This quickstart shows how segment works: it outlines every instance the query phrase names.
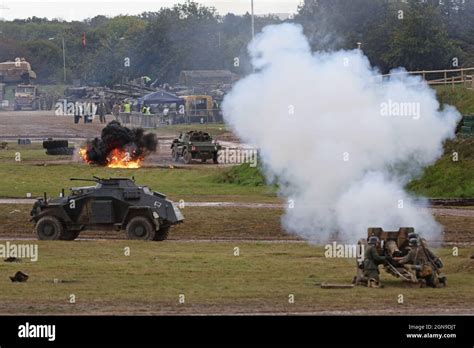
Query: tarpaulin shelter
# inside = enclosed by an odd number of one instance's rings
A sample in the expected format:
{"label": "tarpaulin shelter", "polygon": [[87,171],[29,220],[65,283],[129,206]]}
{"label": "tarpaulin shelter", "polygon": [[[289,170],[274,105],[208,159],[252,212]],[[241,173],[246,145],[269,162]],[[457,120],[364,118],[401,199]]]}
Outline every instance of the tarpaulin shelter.
{"label": "tarpaulin shelter", "polygon": [[154,104],[174,104],[172,103],[180,104],[184,104],[184,99],[180,98],[175,95],[165,91],[156,91],[139,98],[138,99],[138,104],[142,105],[145,104],[149,105]]}

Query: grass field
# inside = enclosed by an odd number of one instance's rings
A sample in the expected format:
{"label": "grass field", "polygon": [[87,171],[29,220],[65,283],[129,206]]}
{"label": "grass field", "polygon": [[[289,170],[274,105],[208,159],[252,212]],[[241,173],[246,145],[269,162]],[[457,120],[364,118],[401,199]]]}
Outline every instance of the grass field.
{"label": "grass field", "polygon": [[[182,199],[190,201],[217,201],[222,200],[268,202],[277,202],[275,188],[263,186],[257,187],[244,187],[240,185],[218,182],[219,173],[225,173],[227,169],[208,166],[189,168],[177,168],[171,169],[165,168],[113,169],[91,166],[81,163],[56,163],[52,161],[70,160],[72,156],[47,156],[39,143],[24,146],[9,143],[9,150],[0,150],[0,174],[2,181],[0,188],[0,197],[25,197],[28,192],[34,197],[41,196],[45,191],[54,196],[58,196],[62,188],[80,185],[88,185],[88,183],[72,182],[68,179],[72,177],[91,178],[95,175],[101,177],[135,177],[137,183],[148,186],[154,190],[167,194],[171,199],[178,200]],[[15,156],[18,151],[22,157],[20,162],[15,162]]]}
{"label": "grass field", "polygon": [[17,143],[9,142],[8,145],[8,150],[0,150],[0,161],[1,165],[9,163],[16,162],[16,154],[19,153],[21,162],[44,161],[59,160],[70,159],[72,156],[50,156],[46,154],[46,150],[42,148],[42,143],[34,143],[27,145],[18,145]]}
{"label": "grass field", "polygon": [[58,196],[62,188],[67,188],[73,186],[86,186],[91,184],[86,182],[72,182],[68,179],[73,177],[84,178],[90,178],[94,175],[100,177],[135,177],[137,183],[148,186],[152,189],[164,193],[174,200],[197,201],[229,201],[275,202],[277,198],[274,189],[265,186],[253,187],[246,187],[235,184],[218,183],[214,179],[219,169],[197,168],[192,170],[184,169],[164,169],[152,168],[130,169],[113,169],[76,164],[65,165],[14,163],[1,163],[0,168],[0,175],[2,179],[2,184],[0,188],[0,197],[26,197],[26,193],[31,193],[32,197],[42,196],[43,192],[48,192],[50,196]]}
{"label": "grass field", "polygon": [[[324,249],[305,244],[273,243],[196,243],[176,242],[154,243],[123,241],[78,241],[74,242],[40,242],[38,262],[0,263],[0,314],[65,314],[100,313],[119,314],[183,313],[339,312],[351,311],[355,313],[472,313],[474,309],[474,293],[471,288],[474,281],[474,263],[467,257],[472,250],[462,249],[456,258],[446,249],[436,251],[444,259],[450,287],[443,289],[427,289],[409,288],[396,279],[382,273],[385,289],[370,289],[359,287],[352,289],[321,289],[318,285],[323,282],[350,283],[355,271],[353,259],[330,259],[324,257]],[[13,274],[20,269],[31,277],[26,283],[11,283],[7,276]],[[397,303],[399,293],[404,296],[404,304]],[[68,303],[71,294],[75,295],[76,304]],[[289,294],[294,294],[295,304],[289,304]],[[125,247],[130,247],[130,256],[125,256]],[[239,248],[239,256],[234,256],[235,247]],[[186,303],[179,303],[181,293]]]}
{"label": "grass field", "polygon": [[[460,138],[453,141],[447,142],[445,146],[445,154],[435,163],[431,166],[425,169],[422,176],[414,180],[408,184],[407,188],[413,192],[428,197],[439,198],[448,198],[452,197],[469,198],[474,197],[474,137],[464,139]],[[457,153],[457,161],[454,161],[453,152]]]}
{"label": "grass field", "polygon": [[[219,168],[211,166],[171,168],[156,168],[146,167],[138,169],[121,170],[90,166],[77,162],[70,162],[71,156],[47,156],[39,143],[25,146],[9,143],[9,150],[0,150],[0,174],[3,179],[0,188],[0,197],[25,197],[28,192],[35,196],[40,196],[45,190],[56,196],[63,187],[71,187],[70,177],[91,178],[94,174],[101,177],[122,176],[128,177],[135,176],[138,183],[150,186],[152,189],[164,192],[173,200],[204,201],[220,201],[224,200],[264,202],[277,202],[276,187],[266,186],[264,177],[258,170],[244,165],[231,168]],[[433,165],[425,169],[422,175],[409,183],[406,188],[413,193],[432,198],[466,198],[474,197],[474,138],[460,138],[447,142],[445,146],[445,154]],[[15,155],[19,152],[21,156],[21,162],[15,162]],[[453,152],[458,153],[458,160],[453,162]]]}
{"label": "grass field", "polygon": [[448,85],[449,86],[438,86],[435,88],[437,92],[438,99],[441,104],[447,104],[455,106],[463,115],[474,115],[474,91],[458,85],[452,91],[452,87]]}

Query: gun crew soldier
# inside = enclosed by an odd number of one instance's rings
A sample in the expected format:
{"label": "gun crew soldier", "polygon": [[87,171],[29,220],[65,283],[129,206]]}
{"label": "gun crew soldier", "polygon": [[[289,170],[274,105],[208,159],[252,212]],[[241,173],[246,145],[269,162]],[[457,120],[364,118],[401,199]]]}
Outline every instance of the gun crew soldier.
{"label": "gun crew soldier", "polygon": [[410,235],[414,238],[409,238],[409,245],[411,249],[406,256],[393,258],[394,261],[401,265],[425,284],[431,287],[446,286],[446,277],[438,275],[438,270],[443,267],[441,260],[431,251],[426,247],[424,242],[417,236]]}
{"label": "gun crew soldier", "polygon": [[363,264],[363,274],[362,278],[355,279],[355,285],[367,285],[368,287],[372,287],[377,288],[382,286],[379,275],[380,273],[379,269],[379,265],[388,262],[387,257],[379,255],[377,248],[379,246],[380,242],[379,238],[375,236],[371,236],[368,240],[368,247],[365,252],[365,256]]}

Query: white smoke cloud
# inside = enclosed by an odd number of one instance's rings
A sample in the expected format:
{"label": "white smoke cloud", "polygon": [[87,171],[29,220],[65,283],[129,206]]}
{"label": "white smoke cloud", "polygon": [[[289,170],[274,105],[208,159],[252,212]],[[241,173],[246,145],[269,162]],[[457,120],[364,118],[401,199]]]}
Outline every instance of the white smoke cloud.
{"label": "white smoke cloud", "polygon": [[448,106],[441,112],[434,92],[419,77],[400,75],[387,81],[382,81],[377,70],[372,67],[360,50],[312,53],[300,25],[284,24],[265,28],[248,46],[256,72],[238,82],[223,102],[224,117],[242,140],[258,147],[267,177],[279,183],[281,196],[294,201],[294,208],[287,208],[282,220],[285,229],[314,242],[324,242],[334,235],[343,240],[353,240],[365,236],[368,227],[382,227],[388,231],[404,226],[413,226],[417,231],[430,238],[438,238],[441,229],[432,216],[420,207],[421,200],[410,196],[403,188],[407,181],[442,155],[442,144],[445,139],[453,137],[455,127],[460,115],[454,108]]}

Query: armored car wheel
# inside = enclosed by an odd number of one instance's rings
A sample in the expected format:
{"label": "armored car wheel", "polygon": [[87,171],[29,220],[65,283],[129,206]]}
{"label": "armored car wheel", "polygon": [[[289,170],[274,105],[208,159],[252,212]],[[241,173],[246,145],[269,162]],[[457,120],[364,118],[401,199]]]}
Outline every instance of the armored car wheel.
{"label": "armored car wheel", "polygon": [[178,162],[179,157],[178,154],[177,149],[175,148],[173,148],[171,153],[172,159],[174,162]]}
{"label": "armored car wheel", "polygon": [[154,240],[155,241],[163,241],[167,239],[169,234],[170,226],[163,226],[157,231],[156,232]]}
{"label": "armored car wheel", "polygon": [[192,161],[192,154],[186,150],[185,150],[183,154],[183,158],[185,163],[188,164],[190,164]]}
{"label": "armored car wheel", "polygon": [[44,216],[36,223],[35,227],[35,231],[37,235],[39,240],[60,240],[64,233],[64,227],[60,220],[53,216]]}
{"label": "armored car wheel", "polygon": [[156,235],[155,230],[149,219],[144,217],[139,216],[131,219],[126,227],[126,231],[128,239],[139,240],[154,240]]}
{"label": "armored car wheel", "polygon": [[74,240],[77,238],[80,232],[79,230],[65,230],[61,238],[59,239],[69,241]]}

